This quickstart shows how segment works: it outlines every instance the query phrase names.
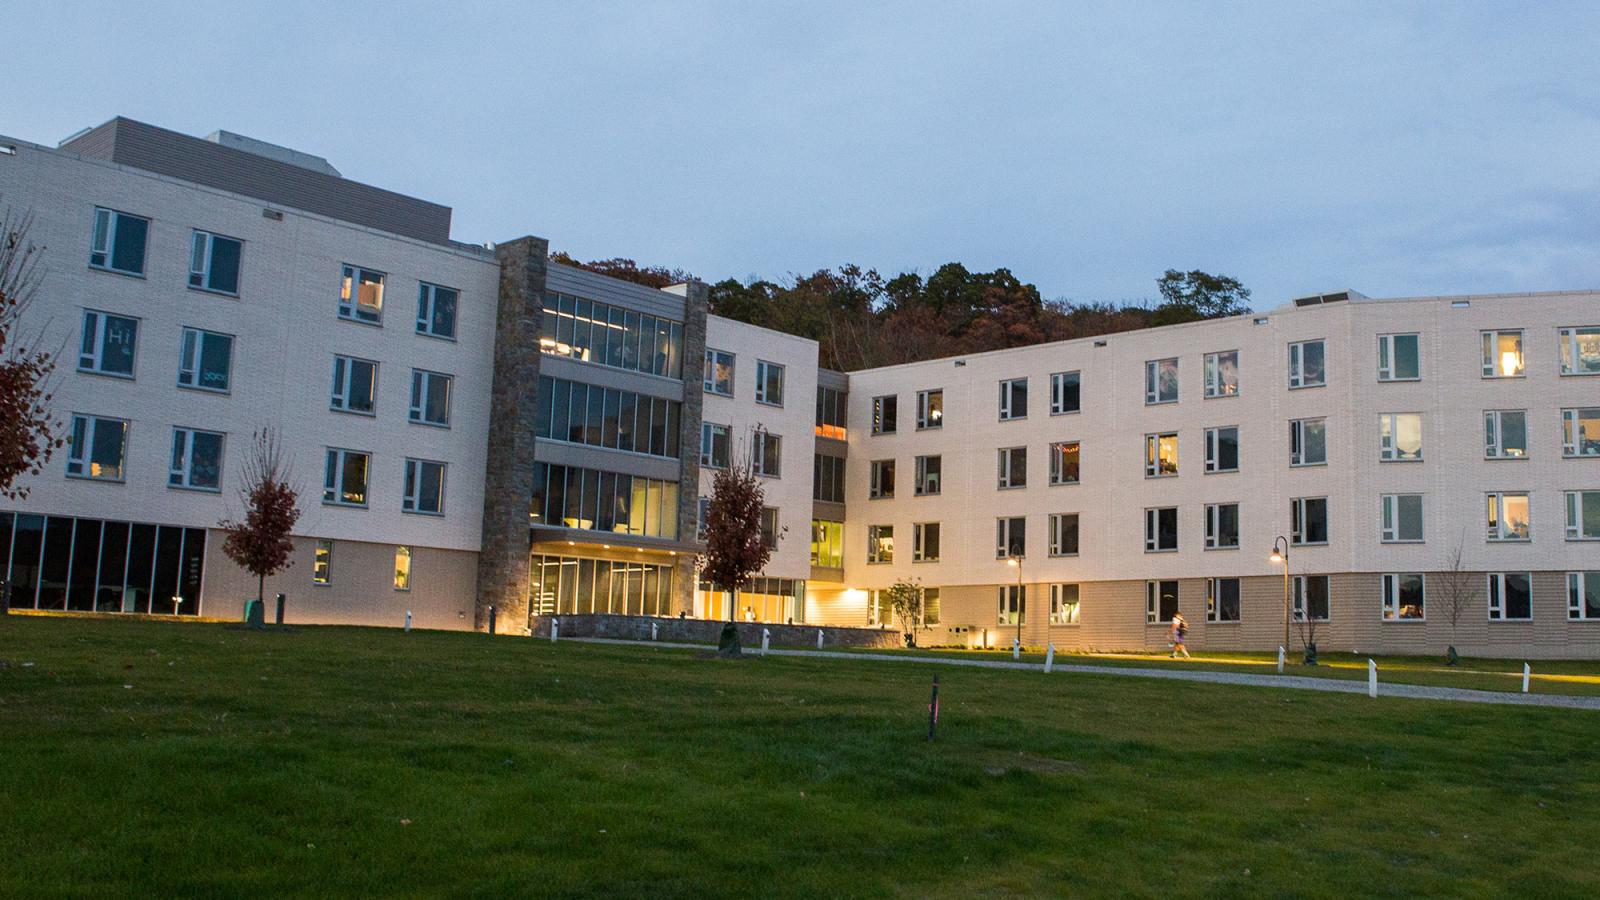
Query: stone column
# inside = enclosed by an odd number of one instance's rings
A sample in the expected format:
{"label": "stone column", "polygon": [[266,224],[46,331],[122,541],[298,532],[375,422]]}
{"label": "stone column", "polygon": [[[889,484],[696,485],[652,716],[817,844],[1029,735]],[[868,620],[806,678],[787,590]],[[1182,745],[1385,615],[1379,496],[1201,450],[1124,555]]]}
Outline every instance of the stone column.
{"label": "stone column", "polygon": [[533,494],[535,408],[540,368],[539,325],[546,280],[548,241],[530,236],[497,245],[496,255],[500,265],[491,397],[491,419],[488,433],[481,546],[479,559],[475,627],[481,631],[488,627],[488,606],[496,606],[498,632],[518,634],[527,633],[528,617],[530,508]]}
{"label": "stone column", "polygon": [[[686,284],[685,301],[683,359],[683,399],[680,418],[680,487],[679,540],[688,543],[694,540],[697,525],[700,482],[699,458],[704,395],[702,369],[706,345],[709,288],[705,283],[697,281]],[[693,615],[695,575],[695,559],[681,555],[675,569],[675,610]]]}

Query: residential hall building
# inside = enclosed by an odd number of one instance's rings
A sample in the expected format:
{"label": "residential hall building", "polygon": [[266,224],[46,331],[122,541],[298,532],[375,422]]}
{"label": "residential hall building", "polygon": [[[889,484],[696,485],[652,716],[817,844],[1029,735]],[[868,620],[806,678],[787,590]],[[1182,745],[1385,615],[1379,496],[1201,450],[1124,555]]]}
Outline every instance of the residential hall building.
{"label": "residential hall building", "polygon": [[[21,330],[61,352],[51,402],[71,442],[0,511],[0,568],[13,608],[235,618],[256,584],[223,555],[219,521],[244,514],[238,492],[256,431],[273,429],[290,455],[302,502],[293,566],[267,583],[289,596],[290,621],[425,627],[467,629],[525,632],[541,616],[595,613],[889,627],[883,589],[909,579],[925,592],[921,643],[1117,649],[1165,645],[1169,620],[1181,611],[1199,648],[1268,648],[1314,624],[1321,648],[1600,658],[1600,295],[1593,292],[1375,299],[1348,292],[1303,297],[1264,313],[849,373],[820,370],[816,343],[710,315],[703,283],[654,290],[552,262],[539,237],[485,245],[452,240],[451,209],[346,179],[324,159],[222,131],[201,140],[119,117],[51,148],[0,136],[0,205],[31,220],[30,239],[43,247],[39,287]],[[764,527],[778,543],[768,568],[737,600],[696,587],[699,524],[714,470],[749,457],[767,491]]]}

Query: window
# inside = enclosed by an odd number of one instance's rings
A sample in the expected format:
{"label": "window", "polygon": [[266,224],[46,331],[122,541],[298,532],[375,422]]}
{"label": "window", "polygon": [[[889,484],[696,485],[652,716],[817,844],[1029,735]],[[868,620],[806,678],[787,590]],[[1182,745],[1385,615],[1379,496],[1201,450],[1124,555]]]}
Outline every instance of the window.
{"label": "window", "polygon": [[894,540],[892,525],[868,525],[868,554],[867,563],[872,564],[887,564],[893,562]]}
{"label": "window", "polygon": [[408,512],[437,515],[443,514],[446,464],[442,462],[407,458],[404,465],[405,485],[401,510]]}
{"label": "window", "polygon": [[895,459],[875,460],[871,462],[870,474],[869,499],[888,499],[893,498],[895,491]]}
{"label": "window", "polygon": [[897,397],[893,395],[872,398],[872,424],[871,433],[875,435],[896,433],[897,427]]}
{"label": "window", "polygon": [[1380,460],[1385,461],[1418,461],[1422,459],[1422,416],[1416,413],[1387,413],[1380,415]]}
{"label": "window", "polygon": [[943,423],[943,393],[942,389],[921,391],[917,395],[917,429],[922,430],[941,428]]}
{"label": "window", "polygon": [[[810,565],[826,568],[842,568],[843,548],[843,522],[813,519],[812,524],[812,536],[810,550]],[[709,502],[702,499],[703,503]]]}
{"label": "window", "polygon": [[1237,396],[1239,392],[1238,375],[1238,350],[1206,354],[1204,361],[1204,397],[1209,398],[1228,397]]}
{"label": "window", "polygon": [[1485,444],[1485,457],[1491,459],[1522,459],[1527,457],[1527,441],[1526,410],[1489,410],[1484,412]]}
{"label": "window", "polygon": [[1241,617],[1241,583],[1239,578],[1208,578],[1207,583],[1206,608],[1206,621],[1211,622],[1239,622]]}
{"label": "window", "polygon": [[74,413],[71,423],[66,474],[70,477],[121,482],[125,475],[125,458],[128,422],[124,420]]}
{"label": "window", "polygon": [[1378,336],[1378,380],[1383,382],[1398,381],[1414,381],[1420,379],[1420,362],[1419,335],[1414,333],[1408,334],[1386,334]]}
{"label": "window", "polygon": [[182,331],[178,385],[182,387],[225,393],[231,389],[231,361],[234,338],[230,335],[186,327]]}
{"label": "window", "polygon": [[1145,473],[1146,478],[1174,476],[1178,475],[1178,437],[1176,433],[1146,434]]}
{"label": "window", "polygon": [[1027,418],[1028,381],[1025,377],[1001,381],[999,385],[999,419],[1002,421]]}
{"label": "window", "polygon": [[1295,498],[1291,500],[1291,541],[1296,545],[1319,544],[1328,544],[1327,498],[1323,497],[1315,498]]}
{"label": "window", "polygon": [[1163,581],[1147,581],[1146,586],[1147,599],[1146,614],[1147,624],[1170,623],[1178,610],[1178,583],[1175,579]]}
{"label": "window", "polygon": [[817,401],[815,431],[817,436],[839,440],[845,440],[847,436],[846,417],[847,396],[845,391],[819,386],[817,390]]}
{"label": "window", "polygon": [[458,297],[458,290],[424,282],[420,282],[416,327],[416,334],[455,340]]}
{"label": "window", "polygon": [[1050,403],[1050,415],[1059,415],[1080,412],[1080,373],[1077,371],[1053,373],[1050,377],[1051,398]]}
{"label": "window", "polygon": [[1025,447],[999,449],[998,454],[998,489],[1025,488],[1027,481],[1026,472],[1027,452]]}
{"label": "window", "polygon": [[394,560],[393,588],[397,591],[410,591],[411,564],[411,549],[406,546],[396,546]]}
{"label": "window", "polygon": [[1326,622],[1329,618],[1329,578],[1325,575],[1302,575],[1293,577],[1291,597],[1292,616],[1295,621],[1309,621]]}
{"label": "window", "polygon": [[1145,405],[1177,402],[1179,398],[1178,369],[1178,358],[1170,358],[1145,362]]}
{"label": "window", "polygon": [[622,473],[581,467],[535,463],[533,477],[533,494],[530,505],[530,524],[607,533],[643,535],[676,539],[679,535],[679,481],[654,479]]}
{"label": "window", "polygon": [[335,355],[333,367],[333,382],[330,405],[333,410],[371,415],[375,413],[375,391],[377,362]]}
{"label": "window", "polygon": [[224,438],[223,434],[178,427],[173,429],[172,452],[169,473],[169,486],[173,487],[211,491],[220,491]]}
{"label": "window", "polygon": [[1421,621],[1425,619],[1424,575],[1418,573],[1386,574],[1382,576],[1382,616],[1385,621]]}
{"label": "window", "polygon": [[914,545],[913,552],[913,562],[937,562],[940,558],[940,542],[941,532],[940,523],[914,523],[913,528]]}
{"label": "window", "polygon": [[541,353],[674,379],[681,379],[683,368],[683,327],[681,323],[566,294],[547,293],[543,296],[539,343]]}
{"label": "window", "polygon": [[1080,602],[1081,588],[1079,584],[1051,584],[1050,589],[1050,625],[1077,625],[1080,620]]}
{"label": "window", "polygon": [[1234,426],[1208,428],[1205,431],[1205,449],[1204,472],[1209,473],[1237,472],[1239,468],[1239,448],[1238,427]]}
{"label": "window", "polygon": [[779,510],[774,507],[763,506],[761,514],[760,534],[764,546],[768,548],[776,548],[780,534],[779,525]]}
{"label": "window", "polygon": [[1291,420],[1290,425],[1290,434],[1291,466],[1325,465],[1327,461],[1326,419],[1322,418]]}
{"label": "window", "polygon": [[242,244],[239,240],[196,230],[193,234],[189,276],[188,281],[190,287],[213,292],[236,296],[239,292],[239,281]]}
{"label": "window", "polygon": [[729,397],[733,396],[733,386],[735,355],[728,352],[707,347],[705,351],[703,386],[705,392]]}
{"label": "window", "polygon": [[1488,573],[1486,592],[1488,607],[1488,617],[1491,621],[1524,620],[1531,619],[1531,573],[1527,572]]}
{"label": "window", "polygon": [[1593,620],[1600,619],[1600,571],[1575,571],[1567,573],[1568,617],[1573,620]]}
{"label": "window", "polygon": [[845,458],[819,454],[814,454],[813,500],[843,504],[845,495],[845,482],[844,478]]}
{"label": "window", "polygon": [[331,583],[331,559],[334,541],[326,539],[319,539],[316,543],[312,571],[312,582],[317,585],[326,585]]}
{"label": "window", "polygon": [[707,521],[710,505],[710,499],[702,496],[698,498],[695,539],[703,542],[706,538]]}
{"label": "window", "polygon": [[1049,484],[1054,485],[1079,484],[1080,462],[1080,442],[1053,442],[1050,446],[1050,461]]}
{"label": "window", "polygon": [[941,624],[941,589],[936,587],[920,588],[922,596],[921,625],[926,626],[935,626]]}
{"label": "window", "polygon": [[1026,585],[1001,585],[998,590],[999,604],[998,623],[1002,625],[1018,625],[1025,624],[1026,612]]}
{"label": "window", "polygon": [[1165,507],[1161,508],[1146,508],[1145,513],[1145,552],[1172,552],[1178,550],[1178,511],[1176,507]]}
{"label": "window", "polygon": [[1482,353],[1482,376],[1486,378],[1507,377],[1521,377],[1525,370],[1523,333],[1520,329],[1506,331],[1481,331]]}
{"label": "window", "polygon": [[757,360],[756,369],[756,401],[761,404],[782,407],[783,401],[785,366],[762,360]]}
{"label": "window", "polygon": [[133,378],[138,325],[138,319],[91,310],[85,310],[78,371]]}
{"label": "window", "polygon": [[700,465],[712,468],[725,469],[730,466],[730,433],[729,426],[707,422],[702,422],[702,430],[700,460]]}
{"label": "window", "polygon": [[350,320],[373,324],[381,323],[383,296],[386,277],[384,273],[346,264],[342,266],[342,276],[340,296],[338,307],[338,317]]}
{"label": "window", "polygon": [[417,369],[413,369],[409,419],[414,422],[448,427],[452,379],[449,375]]}
{"label": "window", "polygon": [[919,496],[940,495],[942,487],[942,457],[938,455],[916,456],[915,463],[915,476],[914,495]]}
{"label": "window", "polygon": [[752,463],[756,474],[766,477],[775,478],[781,477],[781,437],[764,430],[756,430],[752,446]]}
{"label": "window", "polygon": [[868,593],[868,625],[888,625],[893,623],[893,611],[887,590],[871,589]]}
{"label": "window", "polygon": [[1563,455],[1567,457],[1600,457],[1600,407],[1595,408],[1571,408],[1562,410],[1563,444]]}
{"label": "window", "polygon": [[663,398],[543,376],[540,380],[535,412],[534,431],[535,437],[644,454],[677,460],[680,455],[681,403]]}
{"label": "window", "polygon": [[1020,517],[997,517],[996,559],[1021,558],[1026,557],[1026,518]]}
{"label": "window", "polygon": [[1492,541],[1531,541],[1531,514],[1529,496],[1526,492],[1495,492],[1486,494],[1487,508],[1487,540]]}
{"label": "window", "polygon": [[1079,515],[1075,513],[1050,514],[1048,521],[1049,533],[1049,556],[1056,557],[1077,556],[1079,552]]}
{"label": "window", "polygon": [[1239,506],[1236,502],[1205,505],[1205,522],[1204,545],[1205,549],[1237,549],[1240,545],[1239,522]]}
{"label": "window", "polygon": [[1600,375],[1600,325],[1590,327],[1568,328],[1560,328],[1560,341],[1561,375]]}
{"label": "window", "polygon": [[326,453],[324,491],[323,500],[324,504],[367,507],[367,492],[370,457],[367,453],[344,449],[329,448]]}
{"label": "window", "polygon": [[1326,384],[1325,375],[1325,353],[1324,340],[1318,340],[1299,342],[1289,344],[1289,389],[1295,389],[1323,386]]}
{"label": "window", "polygon": [[1567,540],[1580,540],[1585,541],[1600,540],[1600,491],[1565,491],[1566,517],[1565,535]]}
{"label": "window", "polygon": [[147,234],[150,220],[125,213],[96,207],[90,262],[91,267],[127,274],[144,275]]}
{"label": "window", "polygon": [[1380,540],[1385,543],[1406,542],[1420,542],[1424,541],[1423,518],[1423,494],[1386,494],[1380,496]]}

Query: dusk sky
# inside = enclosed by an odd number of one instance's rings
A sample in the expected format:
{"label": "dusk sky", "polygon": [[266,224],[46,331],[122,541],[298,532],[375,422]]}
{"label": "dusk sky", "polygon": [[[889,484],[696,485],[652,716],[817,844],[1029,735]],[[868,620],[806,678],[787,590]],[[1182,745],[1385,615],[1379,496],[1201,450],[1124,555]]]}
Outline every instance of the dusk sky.
{"label": "dusk sky", "polygon": [[8,38],[0,133],[48,145],[118,114],[200,136],[222,128],[327,157],[347,177],[455,207],[455,238],[480,243],[535,233],[581,258],[620,256],[687,269],[707,279],[783,276],[852,261],[888,274],[959,261],[976,270],[1005,266],[1052,298],[1115,302],[1150,297],[1164,268],[1202,269],[1241,278],[1264,309],[1300,294],[1348,287],[1375,296],[1600,288],[1600,4],[1233,5],[1201,12],[1179,5],[1016,3],[627,3],[477,4],[211,3],[10,3],[0,13]]}

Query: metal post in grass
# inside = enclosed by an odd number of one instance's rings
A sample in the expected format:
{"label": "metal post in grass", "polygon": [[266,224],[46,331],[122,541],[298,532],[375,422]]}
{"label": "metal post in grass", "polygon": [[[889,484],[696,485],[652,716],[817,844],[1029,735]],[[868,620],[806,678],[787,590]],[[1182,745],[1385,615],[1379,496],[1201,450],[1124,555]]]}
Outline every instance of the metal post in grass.
{"label": "metal post in grass", "polygon": [[559,619],[552,617],[550,624],[550,639],[551,643],[555,643],[558,641],[559,631]]}
{"label": "metal post in grass", "polygon": [[405,633],[409,633],[411,631],[412,623],[412,612],[409,608],[405,613],[404,628]]}
{"label": "metal post in grass", "polygon": [[1375,661],[1369,658],[1368,660],[1369,676],[1368,689],[1369,697],[1376,698],[1378,694],[1378,688],[1377,667]]}
{"label": "metal post in grass", "polygon": [[761,651],[760,650],[761,656],[765,657],[768,652],[770,637],[770,630],[764,627],[762,630]]}
{"label": "metal post in grass", "polygon": [[939,679],[936,673],[933,678],[929,709],[929,719],[928,740],[933,741],[938,720],[939,702]]}
{"label": "metal post in grass", "polygon": [[1054,644],[1050,642],[1047,646],[1047,652],[1043,671],[1048,674],[1052,671],[1055,652]]}
{"label": "metal post in grass", "polygon": [[488,609],[488,626],[487,633],[491,636],[496,632],[496,623],[497,611],[495,606],[490,605]]}
{"label": "metal post in grass", "polygon": [[1522,689],[1523,694],[1529,693],[1530,687],[1531,666],[1526,661],[1523,668]]}
{"label": "metal post in grass", "polygon": [[1284,646],[1280,645],[1278,649],[1277,662],[1277,672],[1282,675],[1285,665],[1286,649]]}
{"label": "metal post in grass", "polygon": [[817,649],[819,650],[823,649],[824,643],[824,634],[823,630],[819,628],[817,631]]}
{"label": "metal post in grass", "polygon": [[[1290,625],[1291,613],[1289,559],[1289,541],[1281,535],[1275,538],[1273,549],[1269,557],[1270,562],[1283,564],[1283,622],[1284,634],[1282,646],[1285,649],[1290,642]],[[1283,665],[1280,658],[1280,672]]]}
{"label": "metal post in grass", "polygon": [[286,596],[283,592],[277,592],[276,597],[275,625],[282,626],[284,623]]}
{"label": "metal post in grass", "polygon": [[658,638],[658,623],[652,621],[651,626],[651,640],[655,642]]}

